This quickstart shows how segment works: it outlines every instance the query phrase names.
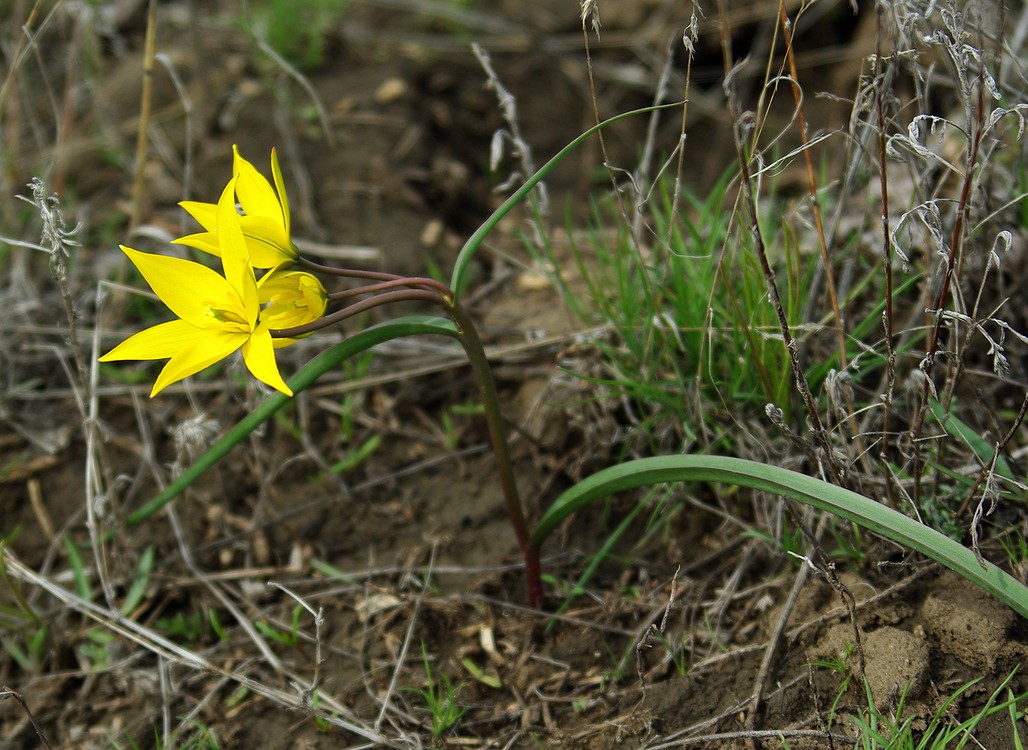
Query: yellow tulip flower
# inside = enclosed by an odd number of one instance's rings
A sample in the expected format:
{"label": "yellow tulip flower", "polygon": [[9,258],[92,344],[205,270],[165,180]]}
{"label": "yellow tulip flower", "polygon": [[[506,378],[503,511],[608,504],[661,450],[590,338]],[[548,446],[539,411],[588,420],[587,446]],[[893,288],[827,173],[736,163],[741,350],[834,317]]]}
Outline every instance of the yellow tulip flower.
{"label": "yellow tulip flower", "polygon": [[[300,271],[273,271],[264,275],[258,282],[259,303],[266,304],[261,313],[262,319],[271,330],[276,330],[296,327],[315,322],[323,316],[328,302],[328,296],[320,280],[312,274]],[[274,338],[275,348],[281,348],[296,342],[297,338]]]}
{"label": "yellow tulip flower", "polygon": [[276,362],[273,341],[267,321],[262,320],[257,284],[249,255],[249,244],[243,236],[242,219],[236,210],[237,178],[229,182],[216,207],[217,234],[224,275],[193,261],[140,252],[124,246],[120,246],[156,294],[179,319],[151,327],[132,336],[103,356],[99,361],[169,359],[157,378],[150,395],[154,396],[169,385],[192,375],[240,350],[246,367],[259,380],[289,396],[294,395],[282,378]]}
{"label": "yellow tulip flower", "polygon": [[[270,154],[274,186],[249,162],[241,157],[237,147],[233,146],[234,161],[233,172],[236,176],[236,196],[243,212],[240,222],[253,267],[263,269],[290,266],[296,262],[299,253],[291,241],[289,203],[275,148]],[[174,243],[187,245],[214,255],[222,255],[218,234],[217,208],[215,204],[184,200],[180,204],[206,231],[175,239]]]}

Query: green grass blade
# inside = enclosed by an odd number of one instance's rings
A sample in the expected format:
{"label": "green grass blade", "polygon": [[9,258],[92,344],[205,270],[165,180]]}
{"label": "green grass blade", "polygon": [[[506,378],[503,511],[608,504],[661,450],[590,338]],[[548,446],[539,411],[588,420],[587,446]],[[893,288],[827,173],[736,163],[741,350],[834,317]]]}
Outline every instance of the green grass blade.
{"label": "green grass blade", "polygon": [[[928,403],[932,414],[949,434],[965,442],[984,465],[990,465],[996,452],[996,446],[978,435],[972,428],[952,414],[947,412],[939,402],[933,399]],[[1005,478],[1014,481],[1014,474],[1004,456],[998,456],[995,465],[996,472]]]}
{"label": "green grass blade", "polygon": [[123,615],[130,616],[143,599],[149,584],[155,558],[155,549],[152,544],[143,551],[133,579],[120,610]]}
{"label": "green grass blade", "polygon": [[[294,393],[298,393],[315,383],[325,373],[339,366],[343,361],[384,341],[414,335],[435,334],[455,337],[459,335],[456,326],[448,319],[429,316],[407,316],[366,329],[348,338],[316,357],[287,382]],[[237,444],[291,401],[290,397],[275,392],[213,445],[161,493],[126,518],[125,524],[130,527],[148,518],[178,495],[229,452]]]}
{"label": "green grass blade", "polygon": [[79,597],[87,601],[92,602],[92,593],[85,567],[83,560],[73,540],[67,536],[62,537],[66,553],[68,556],[76,592]]}
{"label": "green grass blade", "polygon": [[504,216],[525,199],[534,188],[569,154],[593,135],[609,125],[630,117],[659,110],[681,106],[683,102],[676,102],[667,104],[651,106],[616,115],[596,125],[579,135],[548,161],[516,191],[475,231],[462,248],[455,262],[450,285],[456,301],[462,292],[465,274],[472,259],[484,241]]}
{"label": "green grass blade", "polygon": [[[602,562],[608,558],[615,544],[626,532],[640,511],[645,507],[644,503],[639,503],[631,510],[619,524],[615,531],[608,536],[599,550],[594,554],[583,572],[579,577],[572,589],[567,595],[555,614],[560,615],[569,609],[574,599],[586,591],[586,586]],[[550,625],[557,621],[551,620]]]}
{"label": "green grass blade", "polygon": [[940,533],[886,506],[848,490],[790,470],[737,458],[709,456],[663,456],[635,460],[600,471],[567,490],[543,515],[532,534],[532,544],[538,549],[554,528],[570,515],[597,499],[631,488],[676,481],[701,481],[726,483],[778,494],[839,516],[929,557],[964,577],[1012,608],[1023,617],[1028,617],[1028,588],[991,563],[981,564],[970,550]]}
{"label": "green grass blade", "polygon": [[1015,750],[1025,750],[1022,742],[1020,738],[1019,723],[1018,698],[1015,697],[1012,690],[1008,687],[1007,690],[1007,709],[1011,721],[1012,735],[1015,747]]}

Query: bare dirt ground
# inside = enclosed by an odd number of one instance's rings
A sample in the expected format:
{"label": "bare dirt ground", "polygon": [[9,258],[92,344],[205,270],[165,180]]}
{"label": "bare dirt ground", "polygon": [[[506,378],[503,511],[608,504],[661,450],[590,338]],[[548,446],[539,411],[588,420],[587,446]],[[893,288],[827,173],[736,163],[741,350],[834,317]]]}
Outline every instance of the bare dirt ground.
{"label": "bare dirt ground", "polygon": [[[841,718],[868,705],[854,672],[856,635],[875,703],[924,725],[938,711],[959,719],[972,715],[1028,656],[1028,623],[939,567],[865,534],[860,556],[838,566],[855,603],[853,615],[821,576],[748,529],[773,530],[783,511],[779,500],[689,486],[671,497],[667,520],[655,527],[640,515],[591,579],[584,592],[565,603],[574,581],[641,496],[623,497],[568,523],[545,548],[546,611],[528,610],[517,552],[475,402],[475,387],[456,350],[435,340],[392,343],[306,392],[160,515],[128,531],[119,522],[160,488],[174,471],[263,397],[236,366],[146,399],[151,384],[102,381],[86,398],[70,347],[64,305],[40,254],[14,248],[7,262],[0,434],[0,534],[17,560],[0,592],[0,684],[20,694],[53,748],[165,747],[314,748],[414,746],[600,748],[850,747],[854,729]],[[68,271],[87,369],[94,337],[102,351],[141,325],[129,294],[119,242],[154,251],[188,229],[178,199],[213,200],[228,177],[234,143],[264,172],[272,145],[282,156],[300,243],[325,260],[401,272],[447,271],[461,243],[503,198],[493,188],[519,166],[509,155],[490,171],[490,142],[505,123],[468,44],[479,41],[517,102],[520,127],[540,163],[594,121],[576,4],[354,2],[319,34],[325,52],[300,76],[266,50],[232,8],[161,2],[149,157],[139,228],[126,235],[146,24],[144,3],[65,7],[44,27],[3,109],[8,196],[37,175],[61,195],[69,225],[82,224]],[[621,401],[566,373],[586,371],[596,354],[523,249],[521,218],[502,225],[476,275],[473,311],[493,352],[523,494],[534,515],[570,483],[618,459],[630,420]],[[604,5],[601,38],[593,49],[598,107],[608,115],[650,103],[669,44],[689,20],[683,4],[638,0]],[[811,87],[851,94],[870,44],[866,9],[855,19],[841,3],[800,36],[802,69]],[[735,158],[719,107],[721,64],[715,23],[707,20],[693,81],[697,115],[688,180],[702,190]],[[586,194],[608,184],[593,143],[569,160],[550,183],[556,214],[587,215]],[[42,747],[25,710],[9,699],[0,703],[0,747]],[[463,715],[436,740],[421,691],[452,684]],[[635,164],[646,122],[611,129],[606,143],[615,164]],[[991,717],[974,731],[978,748],[1013,748],[1007,713]],[[758,43],[770,21],[755,6],[738,3],[738,44]],[[155,558],[145,591],[121,622],[115,615],[149,549]],[[11,198],[2,234],[31,236],[36,216]],[[282,368],[291,372],[332,340],[331,335],[287,349]],[[87,500],[107,537],[97,549],[87,530]],[[378,446],[352,469],[339,466],[373,438]],[[661,122],[656,141],[674,147],[677,122]],[[74,577],[68,543],[84,558],[85,582]],[[808,116],[829,118],[839,104],[814,102]],[[944,707],[947,696],[977,677],[983,679]],[[1016,695],[1028,690],[1021,670],[1009,685]],[[29,3],[13,3],[13,17],[26,22]],[[755,413],[736,415],[741,426],[763,419]],[[98,277],[120,284],[97,295]],[[36,652],[26,644],[46,625]],[[262,5],[249,8],[259,29]],[[4,43],[19,38],[10,21]]]}

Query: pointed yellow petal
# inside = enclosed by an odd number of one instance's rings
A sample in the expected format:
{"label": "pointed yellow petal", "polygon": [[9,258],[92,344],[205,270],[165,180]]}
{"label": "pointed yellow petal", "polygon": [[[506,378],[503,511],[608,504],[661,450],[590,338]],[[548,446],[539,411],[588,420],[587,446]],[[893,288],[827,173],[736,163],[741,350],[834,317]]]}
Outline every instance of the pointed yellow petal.
{"label": "pointed yellow petal", "polygon": [[282,209],[278,197],[265,177],[256,170],[253,165],[240,155],[237,147],[233,145],[234,161],[233,167],[236,178],[236,184],[235,193],[245,214],[251,216],[263,216],[271,219],[284,226],[282,219]]}
{"label": "pointed yellow petal", "polygon": [[256,378],[288,396],[292,397],[293,393],[283,380],[279,371],[275,357],[273,342],[266,324],[261,323],[242,347],[242,353],[246,366]]}
{"label": "pointed yellow petal", "polygon": [[[274,268],[285,264],[292,265],[297,259],[295,252],[291,254],[283,253],[282,246],[278,240],[266,239],[266,235],[278,236],[280,232],[265,232],[264,229],[270,222],[262,217],[240,217],[244,233],[244,239],[250,258],[251,266],[260,269]],[[188,235],[174,240],[171,243],[192,247],[216,256],[221,257],[220,239],[216,230]],[[247,228],[254,228],[253,218],[258,220],[256,234],[252,237]],[[287,247],[292,247],[290,242]]]}
{"label": "pointed yellow petal", "polygon": [[151,398],[169,385],[190,376],[223,359],[239,349],[247,339],[247,334],[229,332],[222,329],[208,329],[201,332],[200,336],[194,337],[191,343],[177,352],[163,368],[156,381],[150,394]]}
{"label": "pointed yellow petal", "polygon": [[235,206],[235,189],[239,178],[233,178],[228,184],[223,192],[218,204],[218,233],[225,278],[230,286],[236,291],[243,305],[243,316],[252,328],[256,325],[259,309],[255,278],[248,249],[241,229],[240,218]]}
{"label": "pointed yellow petal", "polygon": [[320,281],[313,275],[306,272],[292,271],[274,271],[262,277],[258,285],[259,302],[268,304],[262,311],[261,319],[272,330],[296,327],[316,321],[323,316],[327,305],[328,298]]}
{"label": "pointed yellow petal", "polygon": [[197,326],[206,326],[210,308],[233,309],[241,306],[232,287],[218,273],[207,267],[193,261],[141,252],[122,245],[121,250],[127,255],[162,302],[180,318]]}
{"label": "pointed yellow petal", "polygon": [[217,208],[216,204],[193,201],[183,201],[178,204],[207,231],[214,231],[216,227],[216,212]]}
{"label": "pointed yellow petal", "polygon": [[271,159],[272,173],[276,191],[279,199],[284,228],[287,239],[290,235],[291,223],[289,203],[284,181],[279,164],[276,148],[272,148]]}
{"label": "pointed yellow petal", "polygon": [[111,361],[164,359],[169,358],[193,342],[202,330],[182,320],[175,320],[160,324],[139,332],[130,337],[100,358],[101,362]]}
{"label": "pointed yellow petal", "polygon": [[220,257],[221,253],[218,236],[216,231],[207,231],[205,232],[193,234],[172,240],[172,244],[177,244],[192,247],[216,256]]}
{"label": "pointed yellow petal", "polygon": [[297,253],[283,227],[268,217],[247,215],[240,218],[240,225],[251,251],[251,263],[258,268],[272,268],[286,263],[293,264],[297,259]]}

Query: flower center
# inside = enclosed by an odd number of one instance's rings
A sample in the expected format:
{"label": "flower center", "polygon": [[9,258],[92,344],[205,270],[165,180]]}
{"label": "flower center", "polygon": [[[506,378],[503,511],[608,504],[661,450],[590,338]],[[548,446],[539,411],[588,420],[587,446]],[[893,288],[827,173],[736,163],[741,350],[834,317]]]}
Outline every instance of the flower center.
{"label": "flower center", "polygon": [[221,308],[214,307],[211,303],[207,303],[205,314],[224,324],[228,324],[232,326],[238,326],[245,330],[249,330],[249,325],[247,321],[235,311]]}

